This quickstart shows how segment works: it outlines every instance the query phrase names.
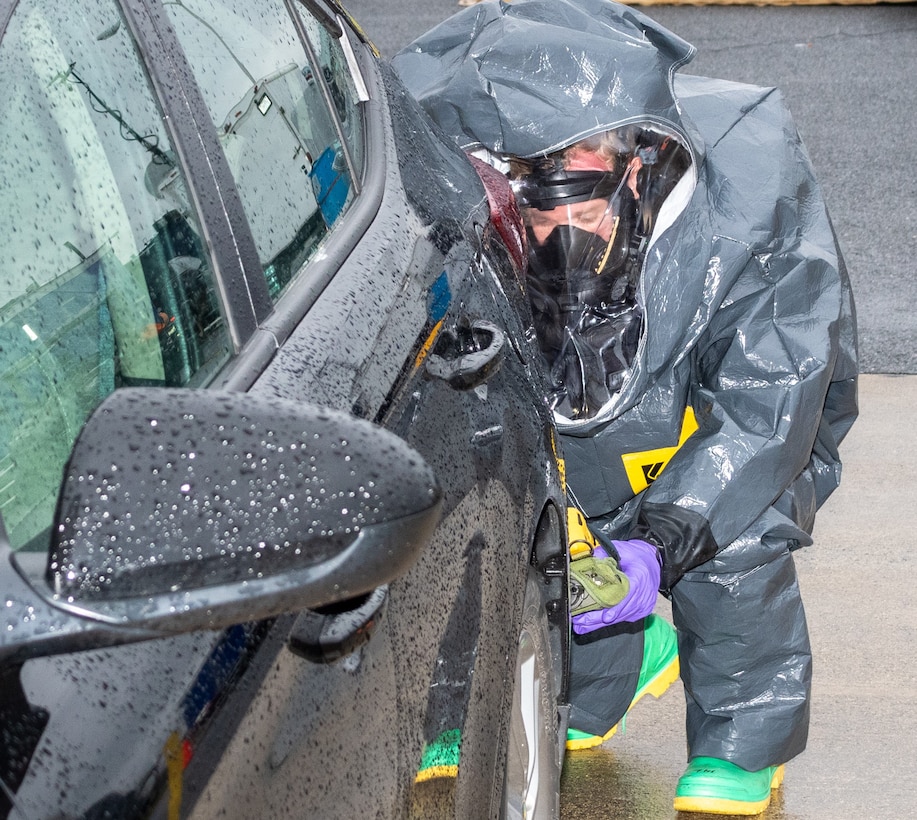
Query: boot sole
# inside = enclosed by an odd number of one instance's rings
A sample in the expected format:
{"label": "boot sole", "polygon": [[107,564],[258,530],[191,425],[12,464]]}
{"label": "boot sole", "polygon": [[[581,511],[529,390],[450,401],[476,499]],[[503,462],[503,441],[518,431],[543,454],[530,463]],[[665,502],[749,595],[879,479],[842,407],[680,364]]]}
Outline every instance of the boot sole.
{"label": "boot sole", "polygon": [[[656,699],[660,698],[678,677],[680,670],[679,658],[677,652],[670,662],[655,676],[646,683],[635,695],[627,711],[628,713],[646,695],[651,695]],[[604,736],[593,735],[584,738],[568,739],[566,745],[566,750],[580,750],[597,747],[615,735],[620,725],[620,722],[614,725]]]}
{"label": "boot sole", "polygon": [[[764,799],[757,801],[741,801],[710,797],[675,796],[673,807],[676,811],[728,815],[752,816],[762,813],[769,805],[771,796],[769,792]],[[777,767],[772,778],[770,786],[771,791],[780,787],[783,781],[786,766],[782,765]]]}

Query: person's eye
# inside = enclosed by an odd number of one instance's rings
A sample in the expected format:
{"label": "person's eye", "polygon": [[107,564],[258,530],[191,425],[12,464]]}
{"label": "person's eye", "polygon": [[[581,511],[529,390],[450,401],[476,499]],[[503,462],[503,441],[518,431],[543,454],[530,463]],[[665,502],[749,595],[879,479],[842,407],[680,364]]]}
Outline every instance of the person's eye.
{"label": "person's eye", "polygon": [[530,227],[536,230],[542,229],[552,224],[550,220],[534,215],[528,218],[527,222]]}

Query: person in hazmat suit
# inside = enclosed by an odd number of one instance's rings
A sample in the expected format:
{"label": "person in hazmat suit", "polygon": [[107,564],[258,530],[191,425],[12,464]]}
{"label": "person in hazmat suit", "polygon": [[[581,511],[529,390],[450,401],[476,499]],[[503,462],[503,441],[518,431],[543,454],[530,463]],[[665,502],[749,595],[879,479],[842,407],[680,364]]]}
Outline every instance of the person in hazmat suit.
{"label": "person in hazmat suit", "polygon": [[676,654],[665,620],[651,614],[658,590],[671,600],[686,706],[688,765],[675,790],[677,810],[748,814],[763,812],[787,762],[806,747],[810,703],[811,652],[792,553],[810,542],[815,512],[841,480],[838,445],[857,416],[855,311],[844,264],[809,158],[777,90],[675,73],[695,55],[693,47],[634,9],[605,0],[516,0],[481,3],[464,9],[403,49],[392,61],[396,71],[433,120],[463,148],[508,174],[526,226],[528,245],[527,291],[565,461],[569,494],[575,509],[569,532],[592,568],[572,576],[608,590],[615,579],[599,571],[606,560],[625,574],[617,598],[573,614],[569,749],[597,744],[608,738],[631,704],[648,691],[658,695],[672,678]]}

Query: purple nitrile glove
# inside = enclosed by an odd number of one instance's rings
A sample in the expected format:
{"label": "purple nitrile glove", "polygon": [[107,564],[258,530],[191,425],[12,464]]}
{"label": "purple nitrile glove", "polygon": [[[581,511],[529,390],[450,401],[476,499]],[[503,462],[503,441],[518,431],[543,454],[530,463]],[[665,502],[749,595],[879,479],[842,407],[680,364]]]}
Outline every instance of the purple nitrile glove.
{"label": "purple nitrile glove", "polygon": [[[657,548],[645,541],[634,539],[626,541],[612,541],[620,556],[619,566],[630,582],[630,588],[624,599],[618,604],[609,608],[587,612],[572,617],[572,629],[577,634],[585,634],[600,628],[618,623],[637,621],[654,612],[661,576],[661,566]],[[600,546],[594,550],[595,557],[608,557],[608,553]]]}

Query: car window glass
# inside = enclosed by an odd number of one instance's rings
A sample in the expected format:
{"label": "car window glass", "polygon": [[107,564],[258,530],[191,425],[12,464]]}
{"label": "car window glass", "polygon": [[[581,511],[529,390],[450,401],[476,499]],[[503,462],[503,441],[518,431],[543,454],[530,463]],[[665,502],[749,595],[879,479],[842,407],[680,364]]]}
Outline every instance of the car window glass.
{"label": "car window glass", "polygon": [[131,385],[198,385],[228,358],[231,348],[212,280],[211,269],[163,123],[129,33],[112,0],[86,0],[78,5],[54,0],[22,0],[12,18],[0,47],[0,205],[5,249],[0,278],[0,509],[13,548],[25,547],[50,526],[60,477],[72,443],[89,413],[116,387]]}
{"label": "car window glass", "polygon": [[354,180],[348,168],[333,110],[353,112],[345,121],[355,121],[357,108],[350,98],[353,89],[331,83],[328,96],[315,70],[323,71],[327,62],[332,81],[338,76],[326,52],[319,68],[312,65],[282,0],[167,0],[165,5],[206,100],[249,220],[271,296],[275,300],[318,248],[355,198]]}
{"label": "car window glass", "polygon": [[297,4],[297,9],[306,30],[319,68],[325,81],[344,135],[352,157],[354,169],[362,169],[364,153],[363,148],[363,125],[358,104],[360,93],[356,86],[350,64],[347,59],[341,40],[334,37],[313,18],[301,5]]}

